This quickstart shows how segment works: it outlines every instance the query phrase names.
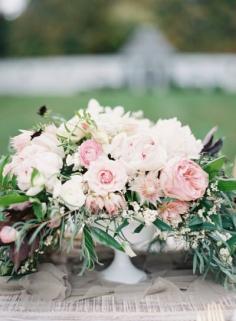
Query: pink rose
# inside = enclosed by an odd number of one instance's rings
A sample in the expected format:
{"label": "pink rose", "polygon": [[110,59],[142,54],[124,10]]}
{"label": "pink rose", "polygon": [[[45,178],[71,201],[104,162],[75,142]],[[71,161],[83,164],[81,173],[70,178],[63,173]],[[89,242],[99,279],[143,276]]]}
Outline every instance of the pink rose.
{"label": "pink rose", "polygon": [[81,144],[79,151],[80,161],[83,166],[88,167],[92,161],[96,161],[98,158],[102,153],[103,152],[102,149],[101,145],[96,142],[97,141],[90,139],[92,140],[87,140]]}
{"label": "pink rose", "polygon": [[1,242],[6,244],[10,243],[15,242],[18,233],[16,229],[10,226],[4,226],[0,231],[0,238]]}
{"label": "pink rose", "polygon": [[96,162],[92,162],[88,170],[84,176],[85,180],[87,180],[90,189],[98,195],[105,196],[111,192],[120,191],[124,188],[127,181],[127,174],[125,169],[121,162],[117,161],[110,160],[107,158],[100,157]]}
{"label": "pink rose", "polygon": [[178,201],[173,201],[166,203],[165,203],[161,206],[160,213],[161,217],[166,221],[170,223],[175,226],[177,226],[180,221],[181,223],[181,219],[180,215],[183,214],[187,213],[189,208],[189,204],[186,202],[180,201],[176,200]]}
{"label": "pink rose", "polygon": [[191,160],[185,159],[173,159],[169,161],[163,170],[160,177],[160,181],[161,187],[165,195],[169,197],[175,198],[179,200],[186,201],[192,201],[201,198],[204,194],[208,185],[208,175],[198,164]]}

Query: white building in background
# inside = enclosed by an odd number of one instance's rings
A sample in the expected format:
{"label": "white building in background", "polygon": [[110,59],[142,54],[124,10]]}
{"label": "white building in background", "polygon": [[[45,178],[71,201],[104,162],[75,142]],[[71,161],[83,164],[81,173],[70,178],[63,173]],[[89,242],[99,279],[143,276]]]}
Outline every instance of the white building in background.
{"label": "white building in background", "polygon": [[133,89],[165,87],[172,85],[183,88],[220,88],[227,91],[236,92],[236,55],[228,54],[201,54],[196,53],[192,54],[178,53],[174,49],[168,42],[160,31],[149,27],[141,27],[135,33],[128,43],[124,46],[118,54],[108,55],[85,55],[58,57],[48,57],[13,59],[4,59],[0,60],[0,94],[45,94],[66,95],[73,94],[83,91],[102,88],[116,88],[129,87]]}

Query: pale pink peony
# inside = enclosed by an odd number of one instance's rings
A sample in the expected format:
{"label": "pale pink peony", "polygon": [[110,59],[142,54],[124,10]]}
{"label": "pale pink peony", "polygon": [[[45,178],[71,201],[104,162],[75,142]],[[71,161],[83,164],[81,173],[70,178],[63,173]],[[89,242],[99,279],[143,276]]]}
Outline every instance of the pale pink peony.
{"label": "pale pink peony", "polygon": [[11,139],[11,144],[12,146],[18,153],[22,151],[31,141],[31,135],[34,133],[30,131],[22,131],[21,134],[20,134],[16,136]]}
{"label": "pale pink peony", "polygon": [[115,137],[112,142],[110,148],[110,152],[113,157],[122,161],[125,165],[129,174],[131,175],[137,171],[153,171],[162,169],[164,167],[166,160],[166,152],[159,143],[157,139],[152,136],[150,132],[145,132],[132,136],[128,136],[123,133]]}
{"label": "pale pink peony", "polygon": [[120,191],[124,188],[127,181],[127,174],[125,169],[121,162],[117,161],[110,160],[107,158],[100,157],[96,162],[92,162],[88,170],[85,174],[84,177],[87,181],[90,189],[98,195],[104,196],[111,192]]}
{"label": "pale pink peony", "polygon": [[175,157],[185,158],[192,159],[199,159],[201,151],[203,147],[201,140],[197,140],[192,133],[189,126],[182,126],[181,122],[175,118],[170,119],[166,119],[162,120],[162,119],[158,120],[157,124],[152,128],[153,134],[156,138],[157,137],[161,145],[163,146],[167,153],[168,159]]}
{"label": "pale pink peony", "polygon": [[185,214],[188,212],[189,208],[189,204],[186,202],[176,200],[178,201],[173,201],[166,203],[163,204],[160,209],[160,214],[163,219],[171,224],[175,226],[177,226],[180,221],[181,223],[181,216],[179,215]]}
{"label": "pale pink peony", "polygon": [[88,168],[91,162],[95,161],[97,160],[99,156],[101,156],[103,152],[102,150],[102,146],[99,144],[94,140],[90,139],[91,140],[87,140],[82,143],[79,149],[80,161],[81,165]]}
{"label": "pale pink peony", "polygon": [[140,196],[142,201],[148,201],[152,203],[155,203],[162,195],[159,180],[157,176],[157,172],[149,172],[147,175],[143,174],[138,176],[132,183],[130,189],[133,191],[137,192]]}
{"label": "pale pink peony", "polygon": [[17,235],[18,233],[16,229],[10,226],[4,226],[0,231],[0,239],[2,243],[6,244],[11,243],[16,241]]}
{"label": "pale pink peony", "polygon": [[208,175],[198,164],[191,160],[185,159],[173,159],[169,161],[163,170],[160,177],[160,181],[161,187],[165,195],[169,197],[175,198],[179,200],[186,201],[192,201],[201,198],[204,194],[208,185]]}

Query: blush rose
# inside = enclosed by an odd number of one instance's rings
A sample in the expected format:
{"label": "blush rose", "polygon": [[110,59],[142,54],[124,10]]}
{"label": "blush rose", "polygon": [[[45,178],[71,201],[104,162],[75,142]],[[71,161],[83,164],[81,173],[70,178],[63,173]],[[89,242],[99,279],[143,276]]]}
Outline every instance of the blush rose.
{"label": "blush rose", "polygon": [[202,197],[205,192],[209,182],[208,178],[208,174],[195,162],[191,160],[187,159],[173,159],[169,161],[163,170],[160,177],[160,181],[161,187],[165,195],[182,201],[193,201],[198,199]]}

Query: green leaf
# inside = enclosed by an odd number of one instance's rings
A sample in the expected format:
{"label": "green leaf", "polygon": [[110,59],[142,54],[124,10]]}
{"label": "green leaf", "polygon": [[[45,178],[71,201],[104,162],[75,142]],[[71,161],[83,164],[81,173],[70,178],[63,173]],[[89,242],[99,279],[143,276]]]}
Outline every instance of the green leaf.
{"label": "green leaf", "polygon": [[91,232],[93,237],[102,244],[107,246],[124,252],[124,248],[123,247],[120,243],[116,241],[117,240],[103,230],[97,227],[91,227]]}
{"label": "green leaf", "polygon": [[26,201],[30,198],[28,196],[15,193],[11,193],[0,197],[0,206],[3,207],[7,207],[13,204],[21,203]]}
{"label": "green leaf", "polygon": [[228,244],[230,248],[232,253],[234,253],[236,249],[236,235],[232,236],[228,241],[227,239],[227,244]]}
{"label": "green leaf", "polygon": [[222,156],[218,158],[213,160],[208,163],[203,167],[204,171],[205,171],[209,174],[210,178],[212,178],[216,176],[219,171],[223,166],[225,162],[225,156]]}
{"label": "green leaf", "polygon": [[158,217],[153,223],[154,225],[162,231],[172,231],[172,227],[160,219]]}
{"label": "green leaf", "polygon": [[34,213],[36,217],[39,220],[37,221],[42,221],[45,215],[45,212],[43,211],[42,204],[40,203],[34,203],[33,206]]}
{"label": "green leaf", "polygon": [[189,221],[189,222],[188,226],[191,227],[202,224],[203,222],[203,220],[198,216],[196,215],[192,217],[191,218]]}
{"label": "green leaf", "polygon": [[91,231],[88,226],[85,225],[83,229],[83,230],[82,249],[84,258],[84,266],[85,270],[86,268],[90,269],[90,270],[94,268],[95,261],[96,262],[98,262],[98,260],[95,249],[95,245],[91,234]]}
{"label": "green leaf", "polygon": [[196,216],[195,216],[193,217],[192,217],[188,224],[189,228],[191,228],[192,231],[207,230],[215,230],[217,229],[216,225],[212,224],[208,222],[204,222],[200,217]]}
{"label": "green leaf", "polygon": [[2,222],[6,220],[6,217],[4,213],[0,212],[0,222]]}
{"label": "green leaf", "polygon": [[218,182],[218,187],[220,191],[227,192],[236,191],[236,180],[234,179],[219,179]]}
{"label": "green leaf", "polygon": [[40,224],[34,232],[31,237],[29,241],[29,244],[32,244],[38,235],[41,231],[48,223],[49,222],[45,222],[41,224]]}
{"label": "green leaf", "polygon": [[138,225],[138,228],[137,226],[133,232],[134,233],[140,233],[141,232],[145,225],[144,223],[140,223],[142,224]]}
{"label": "green leaf", "polygon": [[114,234],[114,236],[118,235],[123,229],[125,227],[129,225],[128,219],[126,218],[117,228]]}
{"label": "green leaf", "polygon": [[0,182],[2,182],[3,171],[5,166],[7,163],[9,159],[9,157],[3,157],[0,162]]}
{"label": "green leaf", "polygon": [[39,171],[36,169],[34,167],[31,175],[31,185],[34,186],[34,182],[35,178],[39,175]]}

